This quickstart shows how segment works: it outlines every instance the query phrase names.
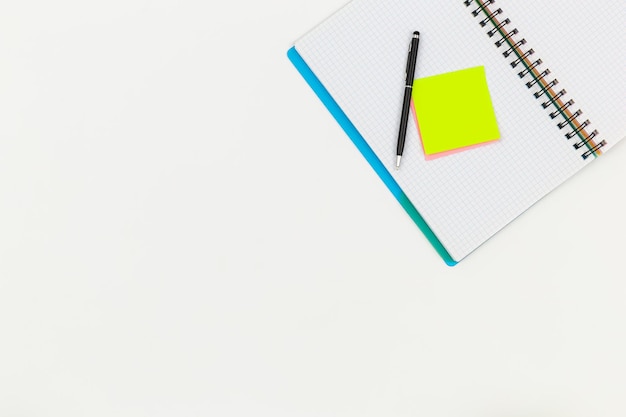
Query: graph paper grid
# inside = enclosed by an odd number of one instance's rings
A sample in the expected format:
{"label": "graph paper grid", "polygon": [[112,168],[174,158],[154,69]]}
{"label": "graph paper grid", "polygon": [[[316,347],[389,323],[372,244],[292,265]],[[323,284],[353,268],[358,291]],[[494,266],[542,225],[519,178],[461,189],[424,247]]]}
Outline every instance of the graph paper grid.
{"label": "graph paper grid", "polygon": [[[455,260],[461,260],[548,193],[594,159],[583,160],[520,78],[487,35],[488,27],[482,27],[462,1],[394,0],[354,0],[296,42],[295,48],[359,131],[446,249]],[[395,150],[404,86],[404,70],[410,35],[417,29],[421,34],[416,78],[484,65],[502,138],[493,144],[435,160],[425,161],[415,124],[410,123],[401,169],[395,170]],[[559,31],[562,24],[547,28],[533,23],[534,14],[519,2],[508,15],[506,8],[515,2],[502,0],[497,3],[515,24],[520,21],[519,37],[544,39],[537,51],[548,67],[561,70],[555,76],[564,80],[568,71],[572,89],[581,95],[581,102],[594,109],[598,129],[606,132],[605,138],[611,146],[626,135],[625,111],[626,81],[623,71],[606,71],[602,76],[605,82],[621,85],[610,92],[609,104],[597,105],[597,93],[580,84],[570,62],[562,58],[563,52],[548,45],[555,36],[567,36]],[[566,22],[568,14],[578,11],[571,1],[556,0],[547,4],[532,0],[522,4],[537,3],[537,9],[559,22]],[[626,10],[621,2],[612,0],[593,10],[598,16],[611,15],[612,19],[624,21]],[[624,59],[616,56],[609,64],[617,69]],[[624,27],[613,28],[624,38]],[[575,53],[577,48],[571,47],[569,53]]]}

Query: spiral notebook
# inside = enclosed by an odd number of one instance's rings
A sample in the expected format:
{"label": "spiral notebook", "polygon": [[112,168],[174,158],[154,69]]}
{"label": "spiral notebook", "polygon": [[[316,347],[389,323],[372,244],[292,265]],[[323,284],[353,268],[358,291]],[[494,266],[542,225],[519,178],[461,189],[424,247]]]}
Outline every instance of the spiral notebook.
{"label": "spiral notebook", "polygon": [[[446,262],[453,265],[464,258],[543,197],[601,155],[626,136],[626,56],[620,42],[626,38],[626,3],[622,0],[603,0],[596,2],[564,0],[541,1],[485,0],[353,0],[295,42],[287,55]],[[407,45],[414,30],[422,32],[416,78],[424,77],[477,66],[484,66],[501,136],[496,143],[428,161],[424,158],[415,124],[410,125],[400,171],[395,169],[395,148],[403,94]]]}

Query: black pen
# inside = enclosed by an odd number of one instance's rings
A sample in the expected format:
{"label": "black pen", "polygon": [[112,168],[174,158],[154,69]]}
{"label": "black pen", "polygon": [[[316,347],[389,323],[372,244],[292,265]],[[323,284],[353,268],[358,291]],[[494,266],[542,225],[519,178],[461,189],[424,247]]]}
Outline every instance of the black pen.
{"label": "black pen", "polygon": [[406,134],[410,111],[410,106],[412,93],[412,89],[414,78],[419,41],[419,32],[415,30],[409,49],[406,73],[406,77],[405,88],[400,127],[397,144],[397,153],[396,168],[399,168],[404,147]]}

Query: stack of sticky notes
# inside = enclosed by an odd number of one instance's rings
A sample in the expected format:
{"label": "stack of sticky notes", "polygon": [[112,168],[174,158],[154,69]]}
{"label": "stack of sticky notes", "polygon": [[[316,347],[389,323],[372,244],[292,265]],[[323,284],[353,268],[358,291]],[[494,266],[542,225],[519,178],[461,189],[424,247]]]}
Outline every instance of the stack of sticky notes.
{"label": "stack of sticky notes", "polygon": [[484,66],[476,67],[414,80],[412,96],[415,114],[426,159],[431,159],[474,148],[499,139],[500,135],[492,102],[489,91]]}

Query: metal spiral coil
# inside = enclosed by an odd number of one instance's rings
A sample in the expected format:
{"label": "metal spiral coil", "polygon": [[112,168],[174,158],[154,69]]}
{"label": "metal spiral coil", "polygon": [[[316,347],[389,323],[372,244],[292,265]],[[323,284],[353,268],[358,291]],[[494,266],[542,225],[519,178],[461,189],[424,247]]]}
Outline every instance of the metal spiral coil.
{"label": "metal spiral coil", "polygon": [[497,20],[504,15],[501,8],[492,9],[488,6],[494,5],[497,0],[464,0],[465,7],[478,6],[471,12],[473,17],[486,16],[479,23],[481,27],[491,27],[487,34],[491,38],[498,34],[502,36],[494,43],[498,49],[506,45],[507,49],[503,52],[503,56],[509,60],[512,68],[523,65],[523,69],[517,75],[522,79],[529,77],[533,78],[525,84],[528,89],[536,89],[532,94],[537,100],[545,96],[541,105],[544,109],[555,108],[550,114],[551,119],[563,118],[556,126],[561,130],[566,129],[565,138],[569,140],[577,137],[579,140],[572,146],[577,150],[584,148],[588,149],[580,156],[584,159],[597,154],[606,145],[606,141],[595,142],[599,134],[597,129],[590,133],[586,132],[592,122],[588,120],[583,121],[579,120],[583,113],[580,109],[571,111],[575,104],[574,100],[563,101],[568,92],[564,88],[557,92],[553,88],[560,83],[556,78],[550,79],[546,78],[552,73],[549,69],[540,70],[539,68],[544,62],[540,59],[531,59],[535,52],[532,48],[522,49],[527,43],[526,39],[513,39],[520,33],[516,28],[508,29],[511,22],[508,18]]}

